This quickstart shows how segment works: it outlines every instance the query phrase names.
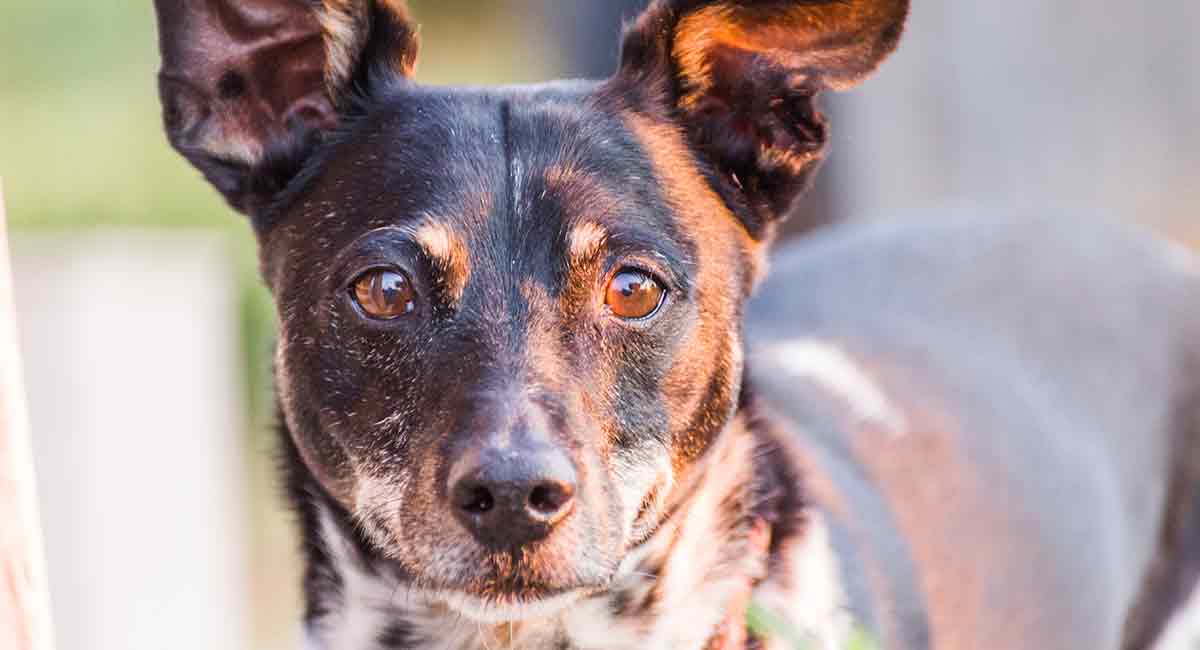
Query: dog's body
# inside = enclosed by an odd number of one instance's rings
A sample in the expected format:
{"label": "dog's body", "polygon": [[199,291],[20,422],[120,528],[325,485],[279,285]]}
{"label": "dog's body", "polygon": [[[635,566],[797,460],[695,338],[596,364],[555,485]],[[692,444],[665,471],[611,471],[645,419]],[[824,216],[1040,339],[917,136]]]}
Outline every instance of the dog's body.
{"label": "dog's body", "polygon": [[1090,256],[1061,225],[988,227],[981,223],[828,237],[788,257],[749,323],[760,350],[747,363],[743,305],[764,276],[767,243],[822,159],[828,131],[815,96],[860,82],[897,45],[907,11],[905,0],[658,0],[625,33],[620,68],[610,80],[500,89],[430,89],[412,83],[418,32],[399,0],[159,0],[164,115],[171,142],[253,223],[281,322],[276,371],[290,495],[299,511],[306,555],[306,641],[311,648],[785,648],[787,633],[757,639],[744,625],[749,602],[831,649],[865,633],[891,648],[1145,648],[1194,583],[1198,475],[1194,406],[1196,281],[1187,256],[1107,228]]}
{"label": "dog's body", "polygon": [[760,349],[750,363],[757,395],[795,433],[808,495],[828,523],[845,581],[846,604],[895,648],[1148,648],[1176,605],[1188,597],[1200,566],[1200,264],[1191,255],[1129,227],[1059,218],[982,218],[972,210],[826,236],[796,246],[777,263],[751,319],[748,336]]}

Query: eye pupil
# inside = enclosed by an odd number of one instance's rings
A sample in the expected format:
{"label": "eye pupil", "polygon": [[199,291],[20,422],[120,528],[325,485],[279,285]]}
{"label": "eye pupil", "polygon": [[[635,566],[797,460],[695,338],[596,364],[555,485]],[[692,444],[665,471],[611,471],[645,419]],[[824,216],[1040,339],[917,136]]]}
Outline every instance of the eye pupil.
{"label": "eye pupil", "polygon": [[387,269],[375,269],[362,274],[355,282],[353,288],[353,298],[364,312],[370,316],[378,319],[389,320],[397,318],[411,312],[415,307],[415,296],[411,283],[406,275],[399,271]]}
{"label": "eye pupil", "polygon": [[609,310],[616,316],[627,319],[638,319],[647,317],[655,312],[663,301],[665,291],[659,282],[645,272],[630,269],[619,271],[612,279],[607,287],[605,302]]}

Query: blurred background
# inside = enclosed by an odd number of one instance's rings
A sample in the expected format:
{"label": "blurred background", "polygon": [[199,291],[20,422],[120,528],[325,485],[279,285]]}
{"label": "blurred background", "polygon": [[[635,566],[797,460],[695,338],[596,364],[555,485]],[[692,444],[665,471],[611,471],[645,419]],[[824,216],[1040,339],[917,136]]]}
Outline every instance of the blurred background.
{"label": "blurred background", "polygon": [[[0,6],[0,171],[14,235],[17,296],[57,634],[63,650],[181,648],[295,648],[299,616],[297,546],[274,479],[270,363],[274,314],[257,279],[251,231],[167,145],[162,135],[155,83],[157,48],[151,3],[122,0],[5,0]],[[916,1],[907,36],[899,51],[863,89],[825,100],[835,128],[832,158],[790,228],[793,236],[828,222],[885,217],[891,211],[952,202],[1056,206],[1136,220],[1190,244],[1200,241],[1200,5],[1192,0],[1135,3],[1112,0]],[[413,0],[424,38],[418,79],[433,83],[499,84],[609,74],[615,62],[618,24],[645,3],[631,0]]]}

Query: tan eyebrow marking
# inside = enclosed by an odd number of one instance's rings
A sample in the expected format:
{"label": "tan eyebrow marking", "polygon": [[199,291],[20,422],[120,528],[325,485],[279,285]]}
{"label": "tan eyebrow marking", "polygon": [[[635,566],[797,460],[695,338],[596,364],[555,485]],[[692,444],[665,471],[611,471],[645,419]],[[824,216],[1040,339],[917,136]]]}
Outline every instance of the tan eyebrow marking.
{"label": "tan eyebrow marking", "polygon": [[412,236],[431,261],[445,290],[446,296],[452,306],[460,301],[471,272],[469,254],[466,244],[452,229],[436,220],[428,219],[415,228]]}
{"label": "tan eyebrow marking", "polygon": [[620,203],[620,197],[597,176],[581,167],[576,163],[568,162],[549,165],[543,173],[546,189],[559,197],[570,211],[595,217],[601,217],[615,212]]}
{"label": "tan eyebrow marking", "polygon": [[581,217],[585,219],[572,225],[567,233],[569,263],[573,268],[589,263],[603,249],[608,237],[608,232],[597,220],[615,212],[619,204],[619,197],[598,178],[575,163],[568,162],[548,166],[542,174],[547,191],[553,193],[563,204],[570,217]]}
{"label": "tan eyebrow marking", "polygon": [[592,221],[586,221],[573,226],[569,232],[567,239],[570,265],[574,267],[591,262],[603,249],[608,239],[608,231],[601,225]]}

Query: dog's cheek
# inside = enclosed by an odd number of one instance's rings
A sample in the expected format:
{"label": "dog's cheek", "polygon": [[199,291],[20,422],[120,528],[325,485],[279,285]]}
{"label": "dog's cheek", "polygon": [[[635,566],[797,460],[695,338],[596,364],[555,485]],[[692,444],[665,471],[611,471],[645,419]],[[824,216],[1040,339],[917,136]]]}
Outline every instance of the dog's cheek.
{"label": "dog's cheek", "polygon": [[688,149],[681,132],[670,124],[637,113],[624,113],[624,123],[642,144],[679,231],[689,235],[695,248],[695,261],[693,303],[697,317],[684,334],[660,388],[661,400],[669,415],[676,474],[703,453],[731,417],[740,385],[740,304],[748,297],[763,266],[764,243],[754,239],[710,185]]}
{"label": "dog's cheek", "polygon": [[275,358],[275,381],[280,411],[289,434],[305,465],[321,487],[345,507],[351,507],[355,486],[351,460],[346,449],[336,438],[327,435],[321,421],[320,404],[316,387],[305,381],[311,376],[315,357],[310,338],[291,336],[295,328],[284,321],[280,327]]}
{"label": "dog's cheek", "polygon": [[740,338],[736,330],[719,322],[707,321],[699,326],[685,356],[681,357],[671,370],[663,388],[663,400],[670,407],[675,471],[680,472],[708,449],[732,416],[740,387],[741,371]]}
{"label": "dog's cheek", "polygon": [[335,305],[285,310],[309,317],[282,323],[276,363],[278,390],[284,415],[308,468],[320,482],[348,511],[376,517],[386,513],[366,511],[374,500],[363,496],[380,491],[382,484],[396,485],[404,481],[403,470],[408,467],[408,442],[411,430],[423,428],[416,415],[401,405],[413,403],[411,383],[397,379],[415,372],[414,360],[377,336],[373,338],[345,322]]}

